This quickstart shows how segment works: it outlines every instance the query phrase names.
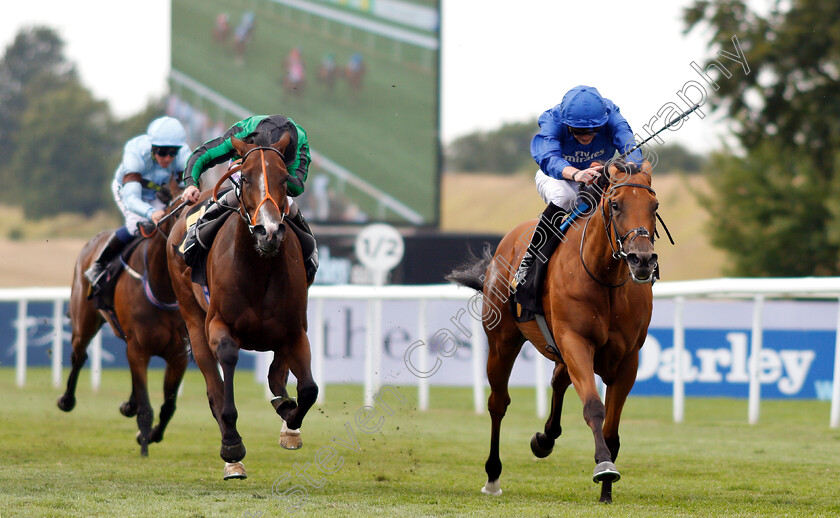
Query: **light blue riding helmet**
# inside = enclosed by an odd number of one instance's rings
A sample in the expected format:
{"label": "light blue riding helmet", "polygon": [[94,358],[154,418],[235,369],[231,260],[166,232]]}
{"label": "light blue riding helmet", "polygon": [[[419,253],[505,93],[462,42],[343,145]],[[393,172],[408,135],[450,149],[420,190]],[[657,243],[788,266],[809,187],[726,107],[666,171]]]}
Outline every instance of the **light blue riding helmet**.
{"label": "light blue riding helmet", "polygon": [[186,131],[180,122],[174,118],[166,116],[154,120],[150,123],[147,130],[147,134],[150,139],[152,146],[161,147],[177,147],[186,146]]}
{"label": "light blue riding helmet", "polygon": [[594,128],[604,126],[609,118],[603,98],[596,88],[583,85],[579,85],[568,91],[562,99],[560,107],[561,122],[573,128]]}

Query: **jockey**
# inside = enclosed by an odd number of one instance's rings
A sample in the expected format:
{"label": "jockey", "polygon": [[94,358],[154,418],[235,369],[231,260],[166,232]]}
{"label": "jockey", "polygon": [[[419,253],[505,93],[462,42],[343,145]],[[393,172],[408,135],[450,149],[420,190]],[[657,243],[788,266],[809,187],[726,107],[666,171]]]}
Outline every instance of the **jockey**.
{"label": "jockey", "polygon": [[[515,276],[518,296],[525,297],[533,286],[529,286],[527,274],[538,256],[541,261],[547,261],[560,241],[555,230],[564,216],[575,207],[580,184],[590,185],[598,179],[604,167],[595,161],[608,162],[617,151],[623,153],[635,145],[634,135],[628,123],[611,100],[602,97],[594,87],[580,85],[573,88],[565,94],[560,104],[544,112],[539,119],[540,132],[533,137],[530,148],[532,156],[540,167],[535,178],[537,190],[542,198],[548,205],[540,217],[531,242]],[[643,160],[641,151],[637,149],[628,156],[627,160],[641,165]]]}
{"label": "jockey", "polygon": [[180,174],[184,170],[189,153],[185,129],[177,119],[170,117],[162,117],[150,122],[146,134],[134,137],[125,144],[122,160],[116,171],[112,185],[112,192],[117,205],[125,218],[125,226],[121,227],[112,235],[96,260],[84,274],[94,287],[94,292],[107,265],[139,231],[139,224],[150,221],[156,224],[163,216],[165,204],[158,196],[162,186],[168,183],[171,175],[175,173]]}
{"label": "jockey", "polygon": [[[278,142],[284,133],[289,132],[291,137],[291,144],[296,150],[293,156],[285,157],[289,177],[287,184],[289,219],[296,227],[312,237],[312,244],[301,242],[304,254],[307,281],[311,283],[318,268],[318,255],[313,233],[293,199],[303,193],[309,165],[311,160],[306,132],[291,119],[281,115],[256,115],[233,124],[222,136],[207,142],[195,150],[189,158],[184,173],[185,188],[181,199],[193,203],[198,200],[200,192],[198,187],[201,174],[211,167],[228,161],[241,159],[230,141],[232,137],[242,139],[257,131],[264,131],[269,134],[271,142]],[[195,232],[203,223],[213,220],[239,204],[235,191],[231,190],[219,199],[219,203],[213,203],[189,230],[185,239],[184,250],[194,246]]]}

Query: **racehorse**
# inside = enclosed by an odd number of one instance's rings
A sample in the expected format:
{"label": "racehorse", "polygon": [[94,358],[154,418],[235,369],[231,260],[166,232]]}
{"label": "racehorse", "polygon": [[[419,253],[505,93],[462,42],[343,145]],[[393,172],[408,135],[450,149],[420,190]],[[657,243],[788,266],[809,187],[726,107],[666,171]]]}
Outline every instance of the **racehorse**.
{"label": "racehorse", "polygon": [[[233,137],[231,141],[242,161],[239,180],[230,177],[237,169],[232,169],[220,178],[212,195],[216,198],[220,185],[229,178],[236,183],[239,200],[238,217],[231,215],[220,228],[209,249],[206,261],[207,297],[203,286],[191,282],[192,268],[187,267],[176,249],[185,232],[185,215],[179,219],[169,237],[168,262],[181,312],[188,327],[194,358],[204,376],[211,410],[218,423],[222,437],[220,455],[226,463],[224,479],[247,477],[242,462],[247,451],[236,428],[237,414],[234,399],[234,373],[240,349],[275,352],[268,374],[269,387],[273,394],[272,404],[288,429],[297,430],[316,399],[318,391],[310,370],[310,345],[306,334],[307,284],[300,244],[293,232],[288,232],[284,219],[289,210],[286,185],[289,175],[284,163],[284,155],[295,152],[289,133],[284,134],[278,143],[270,144],[266,134],[257,133],[246,142]],[[298,402],[287,394],[286,385],[289,369],[297,379]],[[223,379],[217,369],[221,365]]]}
{"label": "racehorse", "polygon": [[[592,480],[602,483],[600,502],[610,503],[612,499],[612,483],[621,477],[614,464],[619,450],[619,422],[623,406],[636,378],[640,350],[645,340],[652,311],[652,283],[657,262],[653,240],[658,204],[649,174],[635,165],[622,163],[611,164],[600,178],[604,181],[586,197],[590,210],[569,227],[558,250],[549,260],[546,279],[540,295],[547,325],[556,344],[549,342],[536,321],[516,322],[508,296],[517,265],[526,251],[535,226],[535,221],[522,223],[504,237],[493,254],[485,249],[484,257],[449,275],[450,280],[484,293],[482,319],[489,346],[487,373],[491,391],[488,402],[491,424],[490,453],[485,465],[487,481],[481,492],[494,495],[501,494],[500,477],[502,466],[499,455],[500,425],[510,401],[508,383],[513,364],[524,342],[528,339],[542,355],[554,362],[552,408],[543,432],[536,433],[531,440],[531,450],[539,459],[548,456],[561,432],[560,419],[564,393],[572,383],[583,404],[583,415],[594,436],[596,465]],[[607,387],[605,404],[601,402],[593,374],[599,374]]]}
{"label": "racehorse", "polygon": [[[149,443],[160,442],[176,407],[177,393],[188,363],[188,345],[185,325],[178,311],[166,263],[166,234],[172,226],[174,220],[167,218],[135,248],[126,264],[126,271],[117,278],[113,296],[113,312],[98,309],[95,300],[88,300],[90,284],[84,274],[109,236],[109,232],[102,232],[90,240],[83,248],[76,262],[70,300],[69,313],[72,329],[72,366],[65,393],[57,400],[58,407],[65,412],[71,411],[76,404],[75,393],[79,373],[87,358],[87,346],[103,324],[107,321],[116,335],[125,339],[132,380],[132,391],[129,399],[120,405],[120,412],[127,417],[136,417],[139,430],[136,438],[141,448],[141,456],[147,456]],[[152,428],[153,414],[147,387],[147,369],[151,356],[161,356],[166,362],[164,381],[164,401],[160,411],[158,425]],[[172,195],[179,189],[173,174],[168,186],[163,186]],[[166,214],[171,215],[176,209],[171,203]]]}

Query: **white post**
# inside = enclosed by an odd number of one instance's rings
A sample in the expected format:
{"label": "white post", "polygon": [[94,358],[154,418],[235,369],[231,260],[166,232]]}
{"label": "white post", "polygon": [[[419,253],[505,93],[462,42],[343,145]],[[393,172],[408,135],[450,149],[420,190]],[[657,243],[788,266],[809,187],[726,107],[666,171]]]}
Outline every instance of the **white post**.
{"label": "white post", "polygon": [[764,295],[756,295],[754,298],[754,306],[752,327],[751,348],[751,355],[749,365],[749,389],[748,420],[749,424],[755,424],[759,421],[760,399],[760,385],[759,372],[762,344],[762,324]]}
{"label": "white post", "polygon": [[365,405],[372,406],[374,402],[373,399],[374,392],[373,385],[373,369],[374,331],[375,321],[373,305],[373,300],[368,300],[367,307],[367,329],[366,338],[365,361],[364,386],[364,397]]}
{"label": "white post", "polygon": [[485,407],[484,382],[484,375],[483,371],[484,357],[481,345],[481,320],[473,318],[471,321],[472,343],[473,356],[472,360],[473,374],[474,408],[476,414],[482,414]]}
{"label": "white post", "polygon": [[383,303],[382,299],[375,299],[373,304],[374,314],[373,343],[373,361],[372,365],[373,369],[373,385],[371,395],[371,399],[381,389],[382,367],[383,335]]}
{"label": "white post", "polygon": [[535,377],[536,399],[536,409],[537,417],[544,418],[547,416],[547,398],[546,393],[547,385],[545,373],[545,367],[542,355],[534,348],[535,356]]}
{"label": "white post", "polygon": [[53,319],[54,333],[52,351],[52,383],[54,388],[58,388],[61,386],[62,378],[63,348],[63,322],[64,316],[62,312],[63,304],[62,300],[54,300]]}
{"label": "white post", "polygon": [[27,308],[28,304],[26,300],[18,300],[18,312],[16,326],[16,383],[18,387],[24,387],[26,380],[27,352],[26,330]]}
{"label": "white post", "polygon": [[835,347],[834,370],[833,374],[832,397],[830,415],[830,428],[838,428],[840,425],[840,304],[838,307],[838,316]]}
{"label": "white post", "polygon": [[325,400],[324,367],[325,353],[325,346],[326,342],[324,320],[324,298],[319,298],[316,303],[315,325],[317,330],[315,343],[314,366],[313,378],[319,389],[316,403],[323,404]]}
{"label": "white post", "polygon": [[[418,318],[418,329],[419,339],[426,346],[419,348],[419,370],[422,374],[428,372],[428,330],[427,313],[428,299],[420,299],[419,303]],[[418,377],[418,406],[421,411],[429,410],[429,380],[425,375]]]}
{"label": "white post", "polygon": [[98,331],[90,343],[91,355],[91,382],[92,390],[95,392],[99,390],[101,383],[102,357],[102,330]]}
{"label": "white post", "polygon": [[682,423],[684,419],[684,408],[685,400],[683,360],[685,348],[684,309],[685,298],[680,296],[675,298],[674,328],[673,333],[674,373],[673,398],[673,410],[674,422],[678,423]]}

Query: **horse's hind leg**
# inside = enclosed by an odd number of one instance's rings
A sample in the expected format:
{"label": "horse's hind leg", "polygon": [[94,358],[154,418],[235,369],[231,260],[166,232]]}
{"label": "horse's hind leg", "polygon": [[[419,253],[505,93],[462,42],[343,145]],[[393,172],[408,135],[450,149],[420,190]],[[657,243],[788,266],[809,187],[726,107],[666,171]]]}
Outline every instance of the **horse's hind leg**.
{"label": "horse's hind leg", "polygon": [[141,456],[148,456],[148,447],[153,419],[153,411],[149,399],[147,381],[147,371],[150,357],[137,352],[138,346],[134,340],[130,339],[127,346],[129,363],[132,379],[132,397],[136,403],[138,433],[136,439],[141,448]]}
{"label": "horse's hind leg", "polygon": [[[178,353],[167,358],[167,365],[165,370],[164,385],[164,402],[160,410],[158,425],[152,429],[150,437],[150,442],[156,443],[161,441],[166,428],[174,413],[176,408],[176,402],[178,390],[183,378],[188,362],[188,357],[185,349],[179,349]],[[181,347],[183,344],[179,337],[177,347]]]}
{"label": "horse's hind leg", "polygon": [[[610,451],[612,462],[616,461],[620,446],[618,429],[621,415],[627,397],[634,384],[638,367],[638,354],[633,354],[623,359],[617,370],[615,378],[611,380],[606,393],[606,414],[603,431],[606,444]],[[600,502],[605,503],[612,503],[612,483],[619,479],[606,477],[602,482]]]}
{"label": "horse's hind leg", "polygon": [[502,469],[502,465],[499,454],[500,427],[510,401],[508,389],[508,384],[513,365],[522,345],[523,341],[519,339],[518,344],[507,342],[495,335],[487,336],[490,343],[487,364],[487,375],[491,390],[488,402],[488,409],[491,416],[491,442],[489,455],[485,465],[487,481],[481,491],[485,494],[498,495],[502,492],[499,479]]}
{"label": "horse's hind leg", "polygon": [[90,341],[104,323],[104,321],[98,312],[87,301],[83,301],[77,293],[71,302],[74,307],[70,312],[73,331],[71,341],[73,350],[71,356],[71,369],[64,394],[57,400],[57,407],[66,412],[70,412],[75,406],[76,402],[75,393],[80,371],[88,357],[86,350]]}
{"label": "horse's hind leg", "polygon": [[566,365],[562,363],[556,363],[551,383],[553,391],[551,412],[545,425],[545,433],[536,433],[531,440],[531,447],[532,451],[536,457],[541,458],[547,457],[552,451],[556,440],[562,433],[562,428],[560,424],[564,395],[566,390],[571,383]]}

